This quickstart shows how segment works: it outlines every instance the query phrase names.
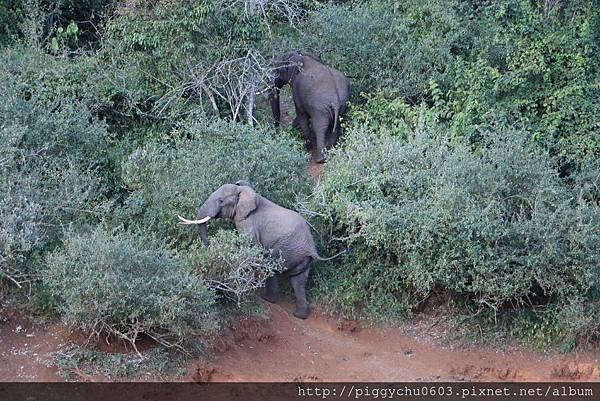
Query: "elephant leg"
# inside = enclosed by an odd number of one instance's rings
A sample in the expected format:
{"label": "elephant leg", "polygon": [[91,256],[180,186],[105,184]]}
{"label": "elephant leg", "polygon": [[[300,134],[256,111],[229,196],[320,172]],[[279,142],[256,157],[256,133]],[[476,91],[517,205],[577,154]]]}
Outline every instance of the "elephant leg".
{"label": "elephant leg", "polygon": [[325,160],[324,152],[325,148],[325,139],[329,130],[330,122],[329,115],[325,113],[311,117],[311,121],[316,138],[316,157],[315,161],[318,163],[323,163]]}
{"label": "elephant leg", "polygon": [[278,276],[274,275],[266,279],[266,288],[262,298],[271,303],[276,303],[278,296]]}
{"label": "elephant leg", "polygon": [[311,137],[310,127],[309,126],[308,115],[304,114],[298,114],[296,118],[294,120],[294,126],[297,126],[300,130],[301,134],[307,145],[308,146],[310,147]]}
{"label": "elephant leg", "polygon": [[334,147],[339,139],[340,131],[339,120],[335,130],[334,131],[333,130],[331,135],[326,142],[326,146],[328,150]]}
{"label": "elephant leg", "polygon": [[306,297],[306,286],[311,267],[312,260],[308,258],[308,260],[302,263],[307,267],[302,267],[302,272],[296,275],[290,277],[290,281],[293,288],[296,300],[296,308],[293,314],[296,318],[305,319],[309,316],[309,309]]}

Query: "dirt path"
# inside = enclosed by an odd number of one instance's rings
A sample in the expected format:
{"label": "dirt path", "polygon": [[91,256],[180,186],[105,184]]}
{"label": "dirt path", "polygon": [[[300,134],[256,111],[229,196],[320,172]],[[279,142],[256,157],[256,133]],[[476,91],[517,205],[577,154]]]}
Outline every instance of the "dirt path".
{"label": "dirt path", "polygon": [[316,181],[320,181],[324,171],[325,164],[319,164],[314,162],[314,155],[313,155],[307,169],[309,175]]}
{"label": "dirt path", "polygon": [[69,331],[61,325],[52,325],[48,327],[33,324],[27,319],[15,310],[0,304],[0,381],[6,382],[17,381],[35,381],[54,382],[63,380],[58,374],[58,369],[49,365],[52,359],[51,353],[57,351],[69,342]]}
{"label": "dirt path", "polygon": [[292,304],[268,305],[272,318],[271,323],[261,329],[255,328],[241,335],[208,365],[200,363],[190,377],[195,380],[220,381],[453,381],[462,380],[509,381],[600,380],[599,353],[546,356],[530,351],[517,349],[502,353],[488,347],[468,350],[453,350],[431,345],[405,336],[396,328],[375,327],[359,330],[354,322],[341,323],[316,311],[306,320],[299,320],[291,316]]}
{"label": "dirt path", "polygon": [[[266,321],[248,319],[240,320],[232,329],[225,329],[215,345],[213,358],[208,360],[200,358],[191,363],[187,375],[172,380],[195,381],[452,381],[463,380],[486,381],[542,381],[575,380],[600,381],[600,351],[562,355],[546,355],[518,348],[503,352],[490,347],[482,347],[457,350],[427,343],[428,337],[406,336],[398,328],[380,327],[360,328],[355,322],[337,320],[314,310],[306,321],[291,316],[293,306],[289,300],[277,305],[265,304],[272,318]],[[13,309],[0,307],[0,381],[62,381],[56,367],[51,366],[52,353],[73,342],[81,343],[81,334],[74,333],[59,323],[47,326],[34,324]],[[422,325],[414,321],[406,324],[420,332],[431,325],[429,321]],[[124,352],[122,347],[114,344],[103,350],[110,353]],[[108,379],[100,374],[82,380],[103,381]]]}

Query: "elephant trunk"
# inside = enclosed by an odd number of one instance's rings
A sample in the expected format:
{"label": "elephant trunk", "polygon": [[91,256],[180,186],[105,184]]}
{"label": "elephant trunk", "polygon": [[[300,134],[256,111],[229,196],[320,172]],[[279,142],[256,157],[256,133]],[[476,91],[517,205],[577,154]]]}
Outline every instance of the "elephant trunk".
{"label": "elephant trunk", "polygon": [[204,245],[204,246],[208,246],[209,244],[208,240],[206,223],[203,223],[198,226],[200,236],[201,240]]}
{"label": "elephant trunk", "polygon": [[273,119],[274,124],[277,128],[280,124],[281,113],[280,110],[280,90],[279,88],[275,86],[271,91],[270,95],[271,111],[272,109]]}
{"label": "elephant trunk", "polygon": [[[208,217],[213,219],[218,213],[218,208],[215,207],[215,202],[209,198],[202,206],[197,209],[197,219],[202,220]],[[207,223],[205,222],[198,225],[199,233],[202,243],[206,246],[208,246]]]}

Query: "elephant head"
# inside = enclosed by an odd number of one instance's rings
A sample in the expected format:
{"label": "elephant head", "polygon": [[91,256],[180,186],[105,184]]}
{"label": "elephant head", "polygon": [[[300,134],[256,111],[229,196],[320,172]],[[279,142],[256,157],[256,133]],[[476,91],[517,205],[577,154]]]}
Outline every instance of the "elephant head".
{"label": "elephant head", "polygon": [[273,72],[273,78],[271,82],[271,87],[279,89],[293,80],[301,67],[303,62],[303,54],[297,51],[292,51],[283,54],[272,62]]}
{"label": "elephant head", "polygon": [[298,73],[303,63],[303,55],[297,51],[291,51],[284,54],[272,62],[273,72],[273,77],[269,86],[271,88],[270,95],[270,102],[275,125],[278,126],[280,122],[280,100],[279,96],[280,90],[285,84],[290,84]]}
{"label": "elephant head", "polygon": [[212,193],[208,198],[197,210],[197,220],[188,220],[178,216],[182,224],[198,224],[201,239],[204,245],[208,245],[208,240],[206,224],[210,219],[217,218],[224,218],[236,221],[242,220],[246,218],[258,207],[260,199],[256,193],[251,187],[244,185],[225,184]]}

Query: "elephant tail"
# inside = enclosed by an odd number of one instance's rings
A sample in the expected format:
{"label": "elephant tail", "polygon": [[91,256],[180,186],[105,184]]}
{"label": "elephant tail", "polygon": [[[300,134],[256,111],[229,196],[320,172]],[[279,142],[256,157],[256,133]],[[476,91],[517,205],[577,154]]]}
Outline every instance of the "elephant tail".
{"label": "elephant tail", "polygon": [[315,253],[313,256],[314,259],[321,261],[328,261],[336,258],[343,255],[348,254],[352,252],[352,248],[347,248],[349,249],[346,249],[333,256],[325,258],[320,256],[315,252]]}
{"label": "elephant tail", "polygon": [[339,122],[339,107],[335,107],[334,105],[333,109],[334,117],[334,123],[332,133],[335,133],[338,128]]}

